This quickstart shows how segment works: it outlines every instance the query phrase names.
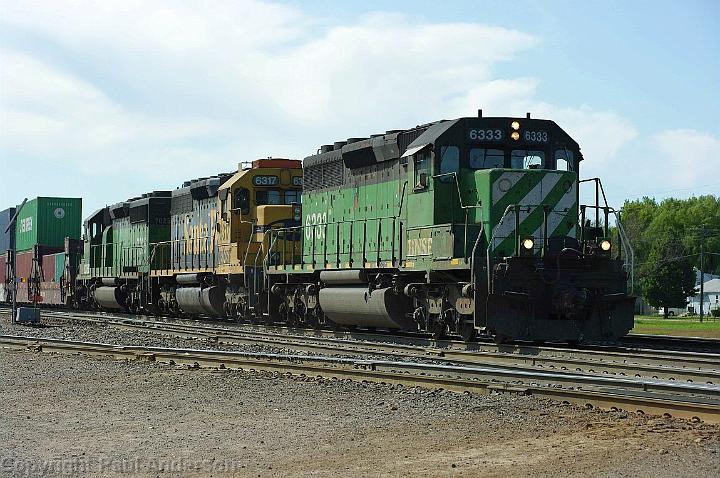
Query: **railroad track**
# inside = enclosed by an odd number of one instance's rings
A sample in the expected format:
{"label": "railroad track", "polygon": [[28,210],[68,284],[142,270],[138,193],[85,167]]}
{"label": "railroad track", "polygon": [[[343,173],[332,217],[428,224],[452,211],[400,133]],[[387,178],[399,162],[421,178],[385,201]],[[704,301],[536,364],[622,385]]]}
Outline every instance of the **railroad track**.
{"label": "railroad track", "polygon": [[630,334],[622,339],[620,343],[626,346],[661,348],[676,348],[681,347],[687,350],[704,351],[720,353],[720,339],[699,337],[683,337],[664,335],[634,334]]}
{"label": "railroad track", "polygon": [[363,340],[348,338],[344,334],[325,331],[290,330],[269,332],[262,327],[242,326],[224,327],[220,325],[190,324],[154,319],[131,318],[127,316],[59,311],[46,311],[43,318],[92,322],[119,328],[148,331],[180,337],[201,339],[216,343],[233,344],[256,344],[289,349],[298,352],[332,354],[361,358],[371,356],[407,361],[418,361],[467,366],[488,365],[505,367],[520,371],[550,371],[562,373],[656,379],[713,385],[720,385],[720,355],[671,351],[643,350],[624,351],[567,349],[555,347],[521,346],[500,346],[493,344],[466,344],[462,342],[445,341],[431,345],[422,343],[418,345],[387,343],[388,336],[365,334]]}
{"label": "railroad track", "polygon": [[493,391],[525,394],[604,409],[619,409],[653,415],[663,415],[715,423],[720,423],[720,386],[618,377],[604,377],[552,372],[526,371],[490,366],[445,365],[384,360],[363,360],[311,355],[234,352],[225,351],[131,346],[2,335],[0,339],[0,347],[35,351],[109,356],[117,359],[153,361],[173,365],[222,369],[262,370],[301,375],[439,388],[460,392],[488,393]]}

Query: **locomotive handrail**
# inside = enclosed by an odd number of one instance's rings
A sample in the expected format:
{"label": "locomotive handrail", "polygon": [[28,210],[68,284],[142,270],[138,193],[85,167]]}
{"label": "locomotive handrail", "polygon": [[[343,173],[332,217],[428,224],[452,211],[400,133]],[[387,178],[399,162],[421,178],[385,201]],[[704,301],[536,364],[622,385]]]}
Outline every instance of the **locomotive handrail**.
{"label": "locomotive handrail", "polygon": [[[487,274],[488,278],[487,283],[487,290],[489,296],[493,291],[491,279],[490,254],[490,250],[493,244],[495,237],[495,231],[493,228],[488,246],[486,255],[487,267]],[[516,204],[509,204],[506,208],[501,218],[498,222],[498,224],[502,223],[505,218],[508,214],[510,210],[517,210],[520,206]],[[516,212],[516,217],[519,216]],[[517,235],[517,229],[516,232]]]}
{"label": "locomotive handrail", "polygon": [[[621,246],[625,251],[625,255],[630,260],[625,262],[626,269],[629,263],[630,281],[630,293],[634,293],[634,251],[625,231],[619,216],[618,211],[608,205],[606,194],[600,178],[595,177],[581,180],[578,183],[595,182],[596,204],[594,207],[596,210],[596,226],[599,218],[599,199],[601,194],[605,205],[606,215],[606,231],[608,227],[607,220],[607,214],[612,213],[615,218],[619,233]],[[581,223],[581,228],[585,225]]]}
{"label": "locomotive handrail", "polygon": [[[457,172],[453,171],[454,172],[444,173],[432,176],[433,179],[440,178],[447,176],[453,176],[457,191],[459,203],[461,208],[464,212],[465,218],[464,225],[465,227],[464,232],[463,251],[463,255],[466,256],[467,254],[467,246],[468,218],[468,209],[480,209],[482,212],[482,204],[472,205],[465,205],[464,203],[459,185],[458,176]],[[454,225],[454,217],[452,222]]]}
{"label": "locomotive handrail", "polygon": [[460,189],[459,184],[457,177],[457,172],[450,172],[448,173],[444,173],[432,176],[433,179],[439,178],[447,176],[453,176],[454,178],[458,194],[458,198],[460,202],[461,209],[467,209],[482,208],[482,204],[474,205],[464,205],[463,202]]}
{"label": "locomotive handrail", "polygon": [[399,218],[401,215],[404,202],[405,193],[408,182],[406,179],[403,183],[403,186],[401,194],[400,202],[398,210],[398,215],[394,217]]}
{"label": "locomotive handrail", "polygon": [[470,260],[471,279],[471,283],[475,289],[475,279],[474,268],[475,256],[477,248],[479,244],[480,240],[484,233],[484,224],[482,216],[482,209],[481,211],[480,230],[477,236],[474,244],[472,250]]}
{"label": "locomotive handrail", "polygon": [[[319,224],[294,226],[276,229],[272,230],[272,234],[278,234],[284,231],[300,230],[303,236],[311,240],[311,254],[314,267],[316,260],[315,241],[316,237],[320,235],[316,232],[319,228],[324,234],[327,239],[327,226],[334,225],[350,224],[351,226],[356,223],[363,223],[363,262],[367,262],[367,253],[379,254],[374,258],[377,262],[380,253],[383,252],[380,244],[380,240],[376,238],[377,244],[377,248],[371,251],[367,251],[365,247],[367,242],[367,222],[376,221],[378,225],[378,230],[381,230],[383,221],[393,220],[393,229],[395,229],[395,222],[403,218],[398,215],[390,215],[382,217],[335,221]],[[321,253],[323,254],[323,259],[327,264],[327,240],[325,240]],[[313,232],[309,237],[305,232],[309,230]],[[395,252],[394,244],[391,251],[394,256]],[[378,237],[381,237],[379,232]]]}

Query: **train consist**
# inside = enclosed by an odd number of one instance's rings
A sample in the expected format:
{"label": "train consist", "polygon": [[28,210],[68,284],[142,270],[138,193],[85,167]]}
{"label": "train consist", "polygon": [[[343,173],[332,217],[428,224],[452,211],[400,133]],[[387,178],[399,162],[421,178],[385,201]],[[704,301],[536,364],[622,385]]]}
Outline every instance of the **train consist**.
{"label": "train consist", "polygon": [[[199,315],[305,327],[374,328],[459,336],[468,341],[480,331],[499,340],[576,341],[620,338],[632,328],[634,299],[628,291],[629,245],[622,241],[621,227],[612,238],[608,218],[613,209],[600,204],[601,184],[595,179],[596,204],[581,206],[579,173],[582,156],[578,144],[553,121],[529,118],[483,117],[479,115],[325,144],[303,161],[270,158],[239,165],[237,172],[188,181],[173,191],[155,191],[98,210],[86,219],[80,240],[79,200],[37,198],[48,205],[22,212],[15,226],[16,263],[8,252],[2,264],[0,299],[9,299],[13,277],[19,285],[18,301],[61,304],[67,307],[119,310],[176,316]],[[36,233],[34,244],[21,238],[40,211],[38,225],[54,232],[46,237]],[[54,206],[64,200],[73,206]]]}

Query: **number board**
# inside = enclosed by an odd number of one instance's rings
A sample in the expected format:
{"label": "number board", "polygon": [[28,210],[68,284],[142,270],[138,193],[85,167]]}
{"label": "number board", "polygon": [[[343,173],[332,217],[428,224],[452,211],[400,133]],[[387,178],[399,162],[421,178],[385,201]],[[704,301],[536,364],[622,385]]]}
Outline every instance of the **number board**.
{"label": "number board", "polygon": [[524,140],[527,142],[533,142],[548,143],[548,133],[545,131],[530,131],[528,130],[524,132]]}
{"label": "number board", "polygon": [[292,178],[292,184],[295,186],[302,186],[303,184],[303,178],[299,176],[297,176]]}
{"label": "number board", "polygon": [[253,176],[253,186],[273,186],[279,184],[279,180],[278,176]]}
{"label": "number board", "polygon": [[471,141],[502,141],[504,138],[504,132],[500,129],[470,129],[468,132],[468,139]]}

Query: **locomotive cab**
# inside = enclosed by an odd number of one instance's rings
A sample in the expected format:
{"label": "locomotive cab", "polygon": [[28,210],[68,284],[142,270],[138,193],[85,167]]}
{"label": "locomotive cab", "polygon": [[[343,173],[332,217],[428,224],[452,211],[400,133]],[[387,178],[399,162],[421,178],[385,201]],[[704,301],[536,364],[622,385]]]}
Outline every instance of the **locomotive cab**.
{"label": "locomotive cab", "polygon": [[266,257],[270,247],[270,229],[299,227],[299,211],[302,194],[302,170],[300,161],[280,158],[254,160],[250,165],[241,164],[237,173],[218,190],[220,216],[218,221],[219,241],[219,261],[216,273],[226,284],[225,304],[224,308],[227,316],[256,320],[261,317],[269,320],[267,313],[267,301],[263,299],[265,290],[263,269],[266,265]]}

